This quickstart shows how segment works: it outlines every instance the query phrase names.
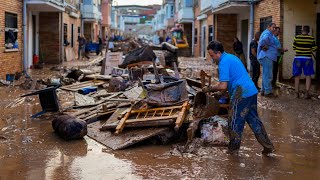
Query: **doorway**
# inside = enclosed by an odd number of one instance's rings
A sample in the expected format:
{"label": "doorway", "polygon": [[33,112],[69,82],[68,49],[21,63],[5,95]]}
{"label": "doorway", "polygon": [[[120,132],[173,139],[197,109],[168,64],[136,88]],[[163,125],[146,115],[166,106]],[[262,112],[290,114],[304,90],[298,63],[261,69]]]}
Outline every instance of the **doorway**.
{"label": "doorway", "polygon": [[241,39],[243,46],[244,56],[247,62],[247,64],[250,64],[247,59],[248,55],[248,27],[249,23],[247,18],[246,20],[242,20],[241,23]]}
{"label": "doorway", "polygon": [[71,24],[71,47],[74,47],[74,24]]}

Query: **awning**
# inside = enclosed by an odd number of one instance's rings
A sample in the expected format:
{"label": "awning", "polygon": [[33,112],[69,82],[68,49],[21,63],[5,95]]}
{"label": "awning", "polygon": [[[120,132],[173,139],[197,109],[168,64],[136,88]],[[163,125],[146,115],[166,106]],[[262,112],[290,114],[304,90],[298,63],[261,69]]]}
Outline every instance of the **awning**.
{"label": "awning", "polygon": [[64,4],[56,2],[56,3],[51,2],[47,1],[42,1],[38,0],[40,1],[27,1],[27,6],[28,10],[32,11],[43,12],[64,12],[65,10]]}
{"label": "awning", "polygon": [[212,13],[215,14],[240,14],[244,12],[246,12],[250,13],[250,4],[247,2],[230,2],[230,1],[226,3],[219,6],[220,7],[214,8],[212,9]]}
{"label": "awning", "polygon": [[197,17],[198,22],[199,21],[207,18],[207,15],[205,14],[203,14]]}

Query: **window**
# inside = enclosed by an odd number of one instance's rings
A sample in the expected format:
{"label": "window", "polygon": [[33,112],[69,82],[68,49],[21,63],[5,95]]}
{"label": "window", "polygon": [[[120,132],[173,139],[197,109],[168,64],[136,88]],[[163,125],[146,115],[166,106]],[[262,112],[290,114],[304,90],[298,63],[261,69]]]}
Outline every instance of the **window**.
{"label": "window", "polygon": [[67,40],[68,38],[67,39],[68,35],[67,32],[68,34],[68,29],[67,31],[68,27],[68,25],[66,24],[64,24],[64,40]]}
{"label": "window", "polygon": [[196,27],[195,29],[194,42],[194,44],[197,44],[198,38],[198,31]]}
{"label": "window", "polygon": [[295,30],[295,36],[303,34],[302,33],[302,25],[296,25]]}
{"label": "window", "polygon": [[213,31],[213,27],[211,24],[209,27],[209,37],[208,35],[209,39],[208,38],[209,42],[213,41],[213,35],[214,37]]}
{"label": "window", "polygon": [[17,14],[6,12],[5,13],[5,48],[8,49],[18,49],[18,21]]}
{"label": "window", "polygon": [[193,1],[191,0],[185,0],[185,7],[193,7]]}
{"label": "window", "polygon": [[272,16],[270,16],[268,17],[260,18],[260,32],[263,32],[268,26],[272,21]]}
{"label": "window", "polygon": [[170,17],[174,17],[174,6],[171,6],[171,13],[170,11],[171,15]]}

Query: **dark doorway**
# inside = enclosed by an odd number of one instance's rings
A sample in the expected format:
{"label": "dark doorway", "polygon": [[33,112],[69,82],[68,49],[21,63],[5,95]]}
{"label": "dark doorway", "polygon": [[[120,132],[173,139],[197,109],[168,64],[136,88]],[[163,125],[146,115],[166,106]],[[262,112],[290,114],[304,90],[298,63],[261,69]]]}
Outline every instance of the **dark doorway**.
{"label": "dark doorway", "polygon": [[36,34],[37,36],[36,27],[36,16],[34,15],[32,15],[32,38],[33,36],[32,41],[32,52],[33,54],[37,54],[36,51]]}
{"label": "dark doorway", "polygon": [[269,17],[260,18],[260,32],[262,33],[268,26],[272,21],[272,16],[267,16]]}
{"label": "dark doorway", "polygon": [[243,45],[243,49],[245,57],[245,58],[249,56],[247,56],[248,48],[248,19],[244,20],[242,20],[241,25],[241,41]]}
{"label": "dark doorway", "polygon": [[74,47],[74,26],[75,25],[71,24],[71,47]]}

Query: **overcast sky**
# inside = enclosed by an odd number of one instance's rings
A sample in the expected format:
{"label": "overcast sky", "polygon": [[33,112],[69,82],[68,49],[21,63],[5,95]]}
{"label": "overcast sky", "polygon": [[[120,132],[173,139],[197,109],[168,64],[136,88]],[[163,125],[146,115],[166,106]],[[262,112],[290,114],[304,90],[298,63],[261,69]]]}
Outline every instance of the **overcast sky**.
{"label": "overcast sky", "polygon": [[145,5],[160,4],[162,3],[162,0],[114,0],[119,3],[117,4],[120,5]]}

